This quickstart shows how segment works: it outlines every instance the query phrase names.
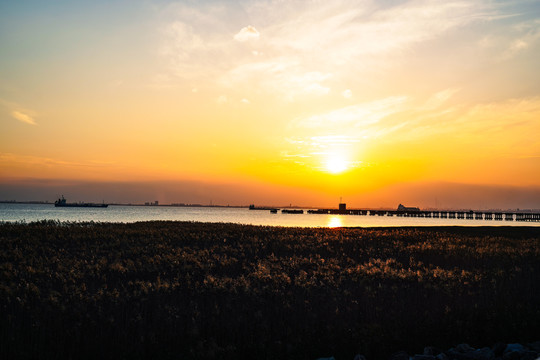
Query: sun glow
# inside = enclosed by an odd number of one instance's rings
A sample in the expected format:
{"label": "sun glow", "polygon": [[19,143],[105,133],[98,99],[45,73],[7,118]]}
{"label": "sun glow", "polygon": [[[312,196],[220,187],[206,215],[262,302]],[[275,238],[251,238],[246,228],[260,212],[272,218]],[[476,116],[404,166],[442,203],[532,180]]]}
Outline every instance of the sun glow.
{"label": "sun glow", "polygon": [[347,160],[346,160],[342,157],[338,155],[332,155],[326,159],[325,168],[327,172],[334,174],[338,174],[343,172],[349,168],[349,165]]}

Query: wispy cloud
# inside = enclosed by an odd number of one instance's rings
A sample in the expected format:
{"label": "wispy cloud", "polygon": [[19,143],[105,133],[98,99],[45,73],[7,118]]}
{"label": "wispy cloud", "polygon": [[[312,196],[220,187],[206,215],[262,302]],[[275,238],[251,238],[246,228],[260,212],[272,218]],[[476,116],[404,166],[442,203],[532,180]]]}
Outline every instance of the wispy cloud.
{"label": "wispy cloud", "polygon": [[[524,135],[533,135],[529,132],[533,129],[540,130],[540,123],[538,120],[540,117],[540,96],[517,99],[510,99],[498,102],[477,104],[467,110],[463,115],[456,119],[454,125],[459,124],[462,131],[473,131],[477,133],[498,132],[503,136],[505,131],[510,131],[513,129],[520,129],[524,131]],[[540,153],[540,141],[534,136],[527,136],[526,138],[520,137],[508,137],[517,142],[522,142],[533,141],[538,147]]]}
{"label": "wispy cloud", "polygon": [[117,164],[113,162],[109,162],[99,161],[95,160],[87,162],[75,162],[62,160],[60,159],[44,157],[27,155],[16,154],[12,153],[0,153],[0,164],[22,164],[36,166],[41,166],[54,167],[58,166],[63,167],[79,167],[96,168],[100,168],[109,167]]}
{"label": "wispy cloud", "polygon": [[371,102],[353,105],[334,110],[329,112],[296,119],[293,123],[295,127],[309,128],[315,128],[324,131],[331,129],[334,131],[350,131],[355,128],[363,128],[377,123],[382,119],[392,114],[402,111],[408,98],[404,96],[395,96]]}
{"label": "wispy cloud", "polygon": [[[293,101],[299,95],[320,95],[327,94],[330,87],[318,82],[309,83],[304,77],[306,73],[332,74],[334,81],[342,81],[347,79],[353,74],[360,78],[385,68],[394,60],[390,54],[395,54],[396,58],[417,44],[433,39],[452,29],[460,27],[488,16],[482,4],[467,4],[460,2],[449,2],[444,4],[429,2],[416,2],[388,8],[380,8],[370,2],[351,3],[342,1],[321,4],[316,8],[309,6],[278,9],[274,9],[275,3],[267,3],[267,12],[276,11],[281,13],[280,21],[264,27],[265,39],[259,44],[264,53],[271,54],[261,59],[248,59],[226,73],[222,79],[224,84],[235,87],[251,83],[259,84],[261,88]],[[260,7],[265,5],[259,4],[258,13],[262,13]],[[298,86],[304,80],[306,86]]]}
{"label": "wispy cloud", "polygon": [[[474,2],[451,1],[442,3],[431,1],[408,2],[386,7],[371,1],[352,2],[340,0],[320,3],[315,8],[308,0],[288,3],[269,1],[257,2],[242,8],[254,25],[246,26],[232,36],[225,31],[232,15],[223,7],[207,5],[199,8],[176,4],[173,13],[177,14],[176,19],[170,23],[165,32],[167,38],[163,47],[162,55],[169,59],[174,75],[184,78],[202,76],[219,86],[236,89],[257,86],[257,90],[290,100],[303,96],[320,96],[330,93],[331,86],[324,84],[326,74],[332,74],[333,81],[348,79],[352,73],[360,77],[369,75],[386,66],[416,45],[436,38],[451,30],[460,28],[472,22],[488,21],[498,14],[482,1]],[[309,74],[322,74],[324,79],[312,79]],[[250,42],[249,48],[239,47],[238,42]]]}
{"label": "wispy cloud", "polygon": [[426,101],[409,99],[405,97],[391,97],[372,102],[353,105],[325,113],[296,119],[293,125],[301,128],[308,135],[287,140],[302,154],[308,153],[316,148],[339,147],[347,146],[356,147],[355,143],[360,144],[368,142],[373,146],[384,144],[393,145],[403,142],[409,144],[430,144],[436,139],[442,140],[434,147],[443,146],[452,150],[454,154],[465,153],[483,143],[482,149],[475,150],[475,155],[490,154],[522,153],[534,157],[540,155],[540,142],[535,135],[540,132],[540,97],[534,97],[479,104],[451,103],[450,99],[457,89],[447,89],[431,95]]}
{"label": "wispy cloud", "polygon": [[353,154],[358,153],[365,143],[379,137],[387,135],[402,128],[406,123],[402,121],[396,121],[388,120],[391,116],[410,110],[409,99],[404,96],[396,96],[348,106],[324,113],[295,119],[290,126],[294,128],[300,128],[305,135],[287,139],[288,144],[294,149],[284,153],[288,155],[285,159],[294,155],[300,157],[310,158],[310,161],[304,160],[302,164],[321,171],[328,165],[321,165],[321,161],[324,163],[333,159],[338,159],[349,169],[361,166],[366,166],[367,162],[354,157]]}
{"label": "wispy cloud", "polygon": [[535,19],[518,22],[513,26],[505,27],[497,32],[484,36],[479,40],[478,45],[488,51],[493,60],[498,62],[503,61],[507,61],[533,48],[540,40],[540,19]]}
{"label": "wispy cloud", "polygon": [[32,125],[37,125],[36,119],[37,115],[35,111],[28,109],[14,102],[3,99],[0,99],[0,107],[4,108],[9,114],[12,118],[24,123]]}
{"label": "wispy cloud", "polygon": [[328,94],[331,89],[325,83],[333,77],[333,73],[326,73],[315,71],[302,72],[302,67],[300,63],[294,59],[284,57],[273,59],[269,61],[250,62],[233,69],[220,78],[220,84],[225,87],[236,88],[240,87],[245,88],[254,87],[259,92],[268,93],[285,100],[290,101],[307,96],[322,96]]}
{"label": "wispy cloud", "polygon": [[302,10],[297,9],[300,13],[283,14],[284,21],[271,27],[267,32],[271,42],[276,47],[293,49],[303,53],[326,52],[325,59],[331,60],[332,63],[347,62],[361,55],[385,53],[396,50],[404,50],[416,43],[435,38],[444,32],[488,17],[485,6],[481,2],[469,3],[453,1],[443,3],[430,1],[408,2],[395,6],[387,7],[378,7],[376,3],[368,2],[353,3],[342,1],[326,3],[316,8],[307,6]]}
{"label": "wispy cloud", "polygon": [[[489,103],[489,96],[494,90],[473,79],[495,78],[500,75],[487,65],[516,58],[521,54],[537,51],[540,37],[540,20],[529,20],[500,4],[488,1],[407,1],[390,4],[366,0],[357,2],[341,0],[318,3],[316,7],[309,1],[262,1],[242,6],[242,13],[236,24],[249,20],[250,25],[240,29],[230,26],[230,13],[219,7],[190,9],[189,5],[178,5],[184,9],[169,25],[169,50],[165,55],[170,58],[174,76],[182,78],[197,78],[196,85],[214,89],[213,101],[221,94],[228,94],[232,100],[247,98],[260,104],[282,104],[290,102],[317,102],[318,106],[280,121],[284,128],[296,134],[303,132],[302,143],[284,145],[292,155],[310,156],[315,151],[313,138],[327,135],[346,136],[359,141],[346,146],[357,147],[368,141],[372,147],[403,142],[418,144],[431,141],[438,136],[444,136],[446,143],[473,142],[488,142],[484,134],[497,132],[496,139],[505,146],[504,136],[496,129],[506,129],[518,134],[520,121],[526,121],[524,133],[535,129],[525,112],[520,112],[513,124],[504,117],[505,111],[516,110],[517,105],[503,100],[499,105]],[[501,76],[494,84],[507,83],[507,77]],[[528,142],[527,154],[534,153],[534,146]],[[512,90],[499,89],[509,97]],[[445,75],[443,70],[447,67],[452,76]],[[332,146],[345,146],[337,140]],[[495,107],[499,109],[499,114],[489,110]]]}
{"label": "wispy cloud", "polygon": [[323,135],[297,139],[288,139],[288,141],[294,148],[294,150],[282,152],[282,159],[286,161],[291,161],[298,165],[320,171],[328,171],[333,172],[337,167],[341,170],[352,170],[356,168],[370,166],[370,164],[358,158],[354,155],[362,145],[363,140],[354,136],[344,135]]}
{"label": "wispy cloud", "polygon": [[27,114],[19,111],[12,111],[12,114],[11,112],[12,117],[22,122],[32,125],[36,125],[34,118]]}
{"label": "wispy cloud", "polygon": [[260,33],[254,27],[250,25],[241,29],[234,37],[234,40],[241,42],[243,42],[254,39],[258,39],[260,37]]}
{"label": "wispy cloud", "polygon": [[422,108],[425,110],[433,110],[438,108],[441,106],[450,99],[453,95],[459,91],[459,89],[457,88],[450,88],[439,92],[431,96],[423,106]]}

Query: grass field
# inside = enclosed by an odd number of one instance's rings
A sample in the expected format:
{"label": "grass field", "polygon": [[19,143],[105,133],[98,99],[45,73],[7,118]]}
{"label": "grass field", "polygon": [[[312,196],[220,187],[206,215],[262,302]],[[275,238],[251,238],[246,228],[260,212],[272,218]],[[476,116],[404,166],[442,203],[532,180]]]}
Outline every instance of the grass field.
{"label": "grass field", "polygon": [[538,340],[540,332],[540,229],[494,227],[339,229],[312,229],[176,222],[152,222],[124,224],[61,223],[45,221],[31,224],[0,224],[0,354],[7,358],[53,358],[300,359],[334,356],[339,360],[352,358],[358,352],[372,359],[383,359],[395,351],[421,352],[426,344],[446,349],[463,341],[476,346],[488,346],[498,341],[523,342]]}

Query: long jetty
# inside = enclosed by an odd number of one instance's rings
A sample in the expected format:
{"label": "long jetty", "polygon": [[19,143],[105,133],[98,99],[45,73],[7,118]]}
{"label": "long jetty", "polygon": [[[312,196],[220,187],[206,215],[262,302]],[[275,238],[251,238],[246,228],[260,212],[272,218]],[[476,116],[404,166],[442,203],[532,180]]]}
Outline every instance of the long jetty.
{"label": "long jetty", "polygon": [[420,218],[458,219],[471,220],[506,221],[536,222],[540,220],[540,213],[526,212],[504,212],[487,210],[477,211],[471,210],[467,211],[463,210],[414,210],[410,211],[396,210],[351,209],[318,209],[316,210],[307,210],[308,214],[321,214],[344,215],[379,216],[415,217]]}

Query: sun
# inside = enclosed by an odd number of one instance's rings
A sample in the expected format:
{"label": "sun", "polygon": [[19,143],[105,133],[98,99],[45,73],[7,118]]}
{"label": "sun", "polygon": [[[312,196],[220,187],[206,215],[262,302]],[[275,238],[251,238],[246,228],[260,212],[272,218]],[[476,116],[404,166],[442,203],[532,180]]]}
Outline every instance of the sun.
{"label": "sun", "polygon": [[343,172],[347,170],[349,166],[348,162],[343,158],[339,156],[335,155],[331,155],[333,156],[328,157],[325,164],[325,168],[327,172],[334,174],[338,174]]}

